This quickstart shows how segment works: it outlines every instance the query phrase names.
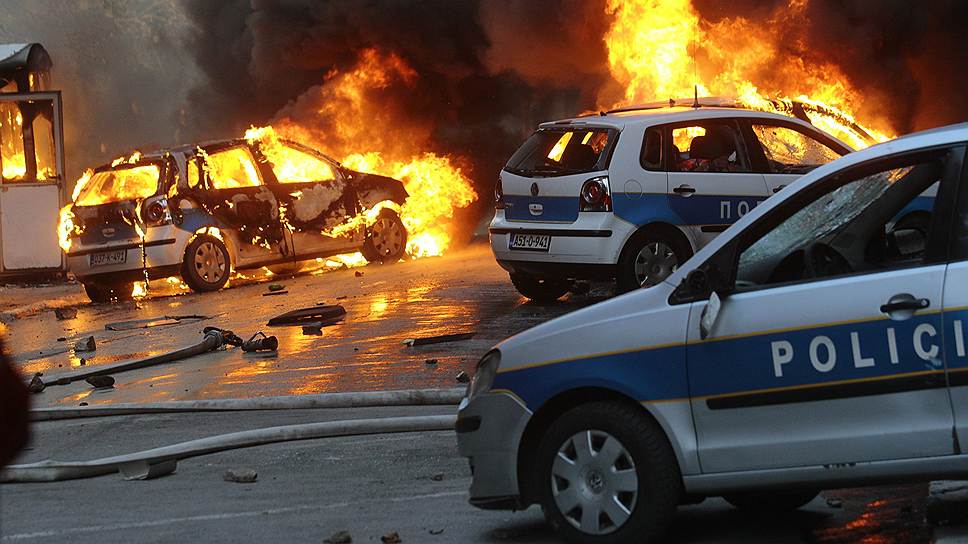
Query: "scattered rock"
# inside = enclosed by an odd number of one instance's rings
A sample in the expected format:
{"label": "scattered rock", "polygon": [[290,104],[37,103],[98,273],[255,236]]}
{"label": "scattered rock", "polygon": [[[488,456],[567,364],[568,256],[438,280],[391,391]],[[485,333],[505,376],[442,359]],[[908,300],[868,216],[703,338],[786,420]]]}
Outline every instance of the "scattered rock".
{"label": "scattered rock", "polygon": [[834,497],[830,497],[832,498],[827,498],[826,503],[828,507],[835,508],[842,508],[843,504],[842,499]]}
{"label": "scattered rock", "polygon": [[[355,276],[357,277],[361,277],[364,275],[363,272],[359,271],[355,271]],[[393,534],[395,534],[394,532]],[[386,542],[385,540],[384,542]]]}
{"label": "scattered rock", "polygon": [[46,384],[44,382],[41,378],[41,373],[36,373],[33,377],[28,386],[28,391],[31,393],[38,393],[42,392],[46,388]]}
{"label": "scattered rock", "polygon": [[107,375],[98,375],[94,376],[89,376],[84,380],[91,385],[96,388],[113,388],[115,383],[115,379],[111,376]]}
{"label": "scattered rock", "polygon": [[96,344],[94,336],[89,336],[75,343],[75,351],[80,352],[87,352],[96,350]]}
{"label": "scattered rock", "polygon": [[428,365],[435,365],[438,363],[438,359],[433,358],[431,359],[427,359],[423,362]]}
{"label": "scattered rock", "polygon": [[324,544],[351,544],[353,540],[351,534],[347,531],[339,531],[324,539]]}
{"label": "scattered rock", "polygon": [[429,478],[433,481],[441,481],[445,478],[443,473],[437,473],[433,475]]}
{"label": "scattered rock", "polygon": [[258,476],[256,471],[249,469],[229,469],[223,475],[223,480],[228,482],[245,483],[251,483],[256,482]]}
{"label": "scattered rock", "polygon": [[61,337],[57,338],[58,343],[59,342],[63,342],[67,340],[67,338],[65,337]]}
{"label": "scattered rock", "polygon": [[284,285],[278,284],[273,283],[268,285],[268,290],[272,292],[278,291],[282,291],[284,289]]}
{"label": "scattered rock", "polygon": [[58,320],[68,320],[76,318],[77,314],[77,308],[59,308],[54,310],[55,315]]}
{"label": "scattered rock", "polygon": [[432,535],[439,535],[443,533],[444,531],[444,529],[430,529],[428,532]]}
{"label": "scattered rock", "polygon": [[460,383],[469,383],[470,379],[470,377],[466,372],[462,370],[456,376],[456,381]]}
{"label": "scattered rock", "polygon": [[86,402],[81,402],[80,401],[79,406],[88,406],[88,403]]}
{"label": "scattered rock", "polygon": [[381,536],[381,542],[385,544],[398,544],[402,542],[402,540],[397,532],[394,531]]}
{"label": "scattered rock", "polygon": [[338,296],[334,299],[338,300],[342,300],[347,298],[347,296],[345,295],[340,295],[342,296]]}

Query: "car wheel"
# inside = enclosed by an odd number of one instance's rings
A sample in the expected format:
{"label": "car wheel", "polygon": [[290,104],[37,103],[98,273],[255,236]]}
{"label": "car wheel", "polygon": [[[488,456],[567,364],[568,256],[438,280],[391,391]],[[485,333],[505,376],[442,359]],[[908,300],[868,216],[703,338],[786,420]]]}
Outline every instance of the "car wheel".
{"label": "car wheel", "polygon": [[123,301],[133,299],[132,294],[133,284],[129,282],[103,283],[97,282],[83,283],[83,286],[86,293],[90,300],[97,303],[106,302],[113,300]]}
{"label": "car wheel", "polygon": [[567,280],[540,278],[532,276],[526,274],[512,273],[510,277],[512,283],[519,292],[521,294],[527,298],[536,302],[547,303],[554,302],[570,290],[572,283]]}
{"label": "car wheel", "polygon": [[643,230],[634,234],[627,243],[619,259],[617,274],[618,291],[623,293],[639,288],[651,287],[665,280],[693,255],[689,244],[676,236],[650,230]]}
{"label": "car wheel", "polygon": [[820,492],[815,489],[768,492],[730,494],[723,497],[727,502],[738,508],[745,510],[768,513],[778,513],[797,509],[812,501]]}
{"label": "car wheel", "polygon": [[378,262],[385,263],[398,261],[405,254],[407,242],[407,230],[398,214],[390,210],[383,209],[374,223],[367,228],[366,238],[361,250],[363,256],[369,262]]}
{"label": "car wheel", "polygon": [[656,542],[671,520],[682,495],[681,475],[672,449],[660,427],[637,407],[614,402],[595,402],[571,409],[554,422],[540,442],[536,459],[538,497],[547,521],[565,540],[576,543]]}
{"label": "car wheel", "polygon": [[200,234],[195,237],[186,249],[181,269],[182,276],[186,284],[195,292],[207,292],[220,290],[226,283],[231,270],[230,256],[224,243],[216,237]]}

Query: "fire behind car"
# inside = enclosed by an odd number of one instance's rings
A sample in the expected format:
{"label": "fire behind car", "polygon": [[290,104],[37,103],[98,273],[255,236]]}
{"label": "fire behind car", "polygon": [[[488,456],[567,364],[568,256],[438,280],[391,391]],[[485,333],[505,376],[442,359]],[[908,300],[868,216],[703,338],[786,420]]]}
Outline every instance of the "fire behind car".
{"label": "fire behind car", "polygon": [[79,181],[73,204],[63,210],[60,231],[70,270],[84,286],[92,302],[128,297],[135,281],[179,275],[195,292],[216,291],[225,285],[231,271],[262,267],[295,269],[306,260],[359,251],[368,261],[391,262],[400,259],[406,250],[407,232],[397,212],[409,195],[400,180],[350,170],[320,152],[296,143],[273,138],[269,140],[233,139],[179,147],[145,154],[136,153],[90,171]]}

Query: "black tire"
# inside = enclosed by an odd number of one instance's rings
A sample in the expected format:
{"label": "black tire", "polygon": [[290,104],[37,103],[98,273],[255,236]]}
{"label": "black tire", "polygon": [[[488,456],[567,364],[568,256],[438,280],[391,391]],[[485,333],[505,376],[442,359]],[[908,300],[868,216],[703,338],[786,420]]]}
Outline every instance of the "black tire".
{"label": "black tire", "polygon": [[543,303],[550,303],[556,301],[570,290],[572,284],[569,280],[539,278],[525,274],[517,273],[512,273],[510,276],[511,281],[520,294],[533,301]]}
{"label": "black tire", "polygon": [[91,282],[83,284],[86,293],[90,300],[96,303],[109,302],[113,300],[122,301],[131,300],[133,285],[131,282],[104,283],[97,282]]}
{"label": "black tire", "polygon": [[797,509],[811,502],[820,492],[815,489],[801,489],[801,490],[766,492],[730,494],[722,497],[736,508],[753,512],[774,513],[779,513]]}
{"label": "black tire", "polygon": [[397,213],[391,210],[383,209],[374,223],[367,228],[366,238],[360,252],[368,262],[392,263],[400,260],[406,252],[408,234],[405,226]]}
{"label": "black tire", "polygon": [[[548,523],[568,542],[586,544],[657,542],[670,522],[683,494],[681,474],[672,448],[659,425],[639,408],[630,404],[603,401],[581,405],[570,410],[554,421],[539,443],[533,473],[538,480],[532,483]],[[552,470],[556,462],[561,463],[563,458],[568,469],[578,476],[575,492],[583,501],[566,512],[562,512],[555,494],[565,503],[571,485],[564,485],[570,480],[561,477]],[[581,442],[587,439],[594,453],[596,440],[601,440],[598,451],[589,457],[594,462],[583,464],[575,446],[576,435]],[[614,461],[596,461],[607,448],[606,444],[614,438],[621,452]],[[586,514],[585,508],[595,508],[591,512],[600,512],[597,518],[590,514],[598,534],[580,529],[582,515]],[[623,504],[626,519],[620,524],[613,523],[607,508],[613,508],[616,500]],[[615,475],[628,470],[635,474],[636,481],[623,480],[635,492],[623,491]],[[574,449],[574,463],[567,460],[569,448]]]}
{"label": "black tire", "polygon": [[220,290],[227,283],[231,270],[231,262],[230,255],[224,243],[219,239],[209,235],[198,234],[186,248],[181,269],[181,275],[186,284],[195,292],[208,292]]}
{"label": "black tire", "polygon": [[[666,229],[645,229],[637,232],[631,237],[624,247],[619,259],[616,275],[618,292],[623,293],[631,291],[635,289],[652,286],[663,280],[691,257],[693,253],[690,244],[676,233],[665,232]],[[640,254],[648,248],[653,252],[658,260],[653,263],[651,267],[654,271],[651,278],[647,278],[645,284],[641,283],[640,275],[637,270],[637,266],[648,268],[648,257]],[[675,262],[670,266],[666,258],[674,257]],[[670,254],[665,256],[667,249]]]}

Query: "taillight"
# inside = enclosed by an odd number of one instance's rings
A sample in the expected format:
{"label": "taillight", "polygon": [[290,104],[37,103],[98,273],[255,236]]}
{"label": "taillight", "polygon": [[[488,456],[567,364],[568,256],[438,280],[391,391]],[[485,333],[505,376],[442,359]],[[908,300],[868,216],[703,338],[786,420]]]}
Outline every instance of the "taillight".
{"label": "taillight", "polygon": [[162,197],[154,200],[147,201],[142,205],[141,212],[143,222],[148,226],[155,226],[167,224],[171,221],[166,199]]}
{"label": "taillight", "polygon": [[590,179],[585,182],[581,188],[580,201],[580,211],[603,212],[612,211],[612,206],[607,177],[603,176]]}
{"label": "taillight", "polygon": [[499,177],[495,186],[494,192],[495,200],[495,209],[505,209],[505,203],[503,200],[504,193],[503,192],[503,187],[501,178]]}

